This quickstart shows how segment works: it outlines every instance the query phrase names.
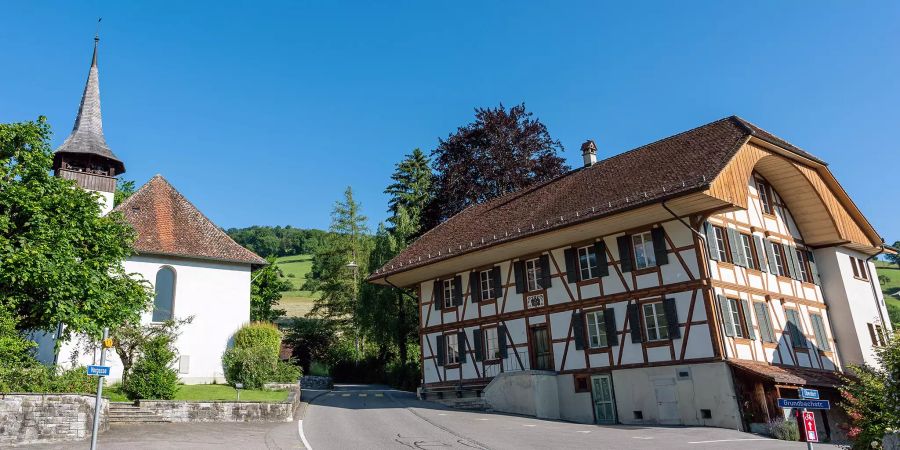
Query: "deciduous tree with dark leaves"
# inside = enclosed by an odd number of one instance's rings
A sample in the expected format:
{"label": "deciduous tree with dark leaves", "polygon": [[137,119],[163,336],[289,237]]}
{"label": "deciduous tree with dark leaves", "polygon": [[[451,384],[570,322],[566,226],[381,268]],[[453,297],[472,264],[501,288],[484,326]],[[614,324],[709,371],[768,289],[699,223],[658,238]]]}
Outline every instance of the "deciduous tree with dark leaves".
{"label": "deciduous tree with dark leaves", "polygon": [[430,229],[471,205],[481,203],[506,193],[516,191],[536,183],[546,181],[567,172],[569,168],[558,154],[564,149],[560,142],[552,138],[545,125],[531,113],[527,111],[524,103],[507,109],[501,104],[496,108],[479,108],[475,110],[475,121],[459,128],[446,139],[441,139],[437,148],[432,151],[435,176],[433,183],[433,195],[426,211],[425,226]]}

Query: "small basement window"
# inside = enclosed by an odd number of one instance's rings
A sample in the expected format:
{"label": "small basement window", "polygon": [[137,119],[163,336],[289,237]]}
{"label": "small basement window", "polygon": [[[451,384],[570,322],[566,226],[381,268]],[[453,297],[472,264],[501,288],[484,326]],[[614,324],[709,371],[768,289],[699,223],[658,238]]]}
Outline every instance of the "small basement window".
{"label": "small basement window", "polygon": [[712,418],[711,411],[710,409],[701,409],[700,411],[702,420],[703,419],[710,419]]}
{"label": "small basement window", "polygon": [[679,379],[689,379],[691,378],[691,374],[689,369],[687,368],[682,368],[677,370],[677,375]]}
{"label": "small basement window", "polygon": [[633,411],[633,416],[635,420],[643,420],[643,415],[642,411]]}

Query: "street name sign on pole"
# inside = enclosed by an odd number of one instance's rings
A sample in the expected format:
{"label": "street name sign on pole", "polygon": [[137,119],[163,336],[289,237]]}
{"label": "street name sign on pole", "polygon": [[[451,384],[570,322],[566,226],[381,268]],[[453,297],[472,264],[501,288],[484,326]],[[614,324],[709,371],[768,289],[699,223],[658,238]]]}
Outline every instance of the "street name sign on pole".
{"label": "street name sign on pole", "polygon": [[799,388],[800,398],[805,399],[812,399],[819,400],[819,391],[815,389]]}
{"label": "street name sign on pole", "polygon": [[[101,353],[99,366],[89,366],[87,370],[88,375],[94,375],[98,376],[98,381],[91,438],[91,450],[96,450],[97,442],[97,436],[99,429],[100,412],[102,399],[102,392],[104,381],[104,377],[109,375],[109,367],[105,366],[106,358],[106,350],[112,344],[109,338],[109,328],[104,328],[100,352]],[[93,368],[96,373],[91,373]]]}
{"label": "street name sign on pole", "polygon": [[792,399],[778,398],[778,407],[783,408],[812,409],[830,410],[830,402],[826,400]]}

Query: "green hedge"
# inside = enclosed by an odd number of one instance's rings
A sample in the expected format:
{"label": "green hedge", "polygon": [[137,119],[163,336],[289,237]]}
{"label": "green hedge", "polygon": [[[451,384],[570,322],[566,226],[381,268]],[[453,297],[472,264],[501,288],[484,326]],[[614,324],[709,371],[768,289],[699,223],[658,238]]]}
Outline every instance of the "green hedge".
{"label": "green hedge", "polygon": [[266,322],[253,322],[243,326],[234,335],[234,348],[251,349],[262,348],[273,357],[277,359],[280,353],[282,337],[282,333],[274,324]]}

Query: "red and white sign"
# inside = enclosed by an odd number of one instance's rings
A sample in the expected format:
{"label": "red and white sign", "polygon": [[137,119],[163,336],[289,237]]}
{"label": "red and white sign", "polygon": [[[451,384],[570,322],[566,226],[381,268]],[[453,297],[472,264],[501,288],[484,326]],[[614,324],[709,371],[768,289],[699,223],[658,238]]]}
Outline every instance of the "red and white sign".
{"label": "red and white sign", "polygon": [[803,420],[806,437],[806,442],[818,442],[814,412],[810,411],[802,412],[803,416]]}

